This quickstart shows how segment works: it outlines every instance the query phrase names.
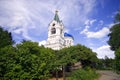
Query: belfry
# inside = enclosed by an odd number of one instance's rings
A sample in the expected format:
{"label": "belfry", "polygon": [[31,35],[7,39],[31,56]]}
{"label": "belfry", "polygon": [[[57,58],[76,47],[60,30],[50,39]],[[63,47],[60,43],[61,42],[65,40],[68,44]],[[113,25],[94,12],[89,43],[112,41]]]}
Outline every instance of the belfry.
{"label": "belfry", "polygon": [[62,22],[59,18],[58,14],[58,10],[57,12],[56,10],[54,18],[50,24],[49,23],[48,33],[48,37],[45,47],[52,48],[54,50],[59,50],[65,47],[68,47],[73,45],[73,43],[74,39],[72,35],[69,34],[64,32],[64,26]]}

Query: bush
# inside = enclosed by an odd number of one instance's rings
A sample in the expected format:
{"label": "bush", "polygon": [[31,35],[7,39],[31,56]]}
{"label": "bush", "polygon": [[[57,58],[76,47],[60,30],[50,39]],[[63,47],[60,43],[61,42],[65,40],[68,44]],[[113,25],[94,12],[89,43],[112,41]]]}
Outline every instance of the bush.
{"label": "bush", "polygon": [[95,72],[96,71],[89,68],[85,68],[87,69],[80,69],[75,71],[70,75],[72,76],[67,79],[70,80],[93,80],[97,78],[98,76],[99,75]]}
{"label": "bush", "polygon": [[116,66],[116,70],[118,74],[119,73],[120,75],[120,47],[116,50],[115,54],[115,58],[116,64],[115,62]]}

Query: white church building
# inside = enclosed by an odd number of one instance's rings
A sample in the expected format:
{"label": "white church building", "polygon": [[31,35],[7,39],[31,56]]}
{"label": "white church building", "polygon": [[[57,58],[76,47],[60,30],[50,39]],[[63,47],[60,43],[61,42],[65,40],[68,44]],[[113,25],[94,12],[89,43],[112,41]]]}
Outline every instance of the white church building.
{"label": "white church building", "polygon": [[54,18],[50,24],[49,23],[48,32],[48,37],[47,41],[45,45],[45,47],[52,48],[54,50],[59,50],[65,47],[68,47],[73,45],[74,44],[74,40],[73,36],[65,32],[64,31],[64,26],[62,22],[59,18],[58,13],[58,11],[56,11]]}

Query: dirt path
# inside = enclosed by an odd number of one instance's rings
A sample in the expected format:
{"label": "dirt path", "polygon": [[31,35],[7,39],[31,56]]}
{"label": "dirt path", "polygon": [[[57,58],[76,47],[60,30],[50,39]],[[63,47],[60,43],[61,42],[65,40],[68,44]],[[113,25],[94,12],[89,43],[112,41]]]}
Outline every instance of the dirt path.
{"label": "dirt path", "polygon": [[[98,71],[97,71],[100,75],[99,79],[96,80],[120,80],[120,75],[119,75],[112,71],[102,70]],[[50,79],[48,80],[57,80],[54,78]],[[57,79],[60,80],[64,80],[61,78]]]}
{"label": "dirt path", "polygon": [[98,80],[120,80],[120,75],[119,75],[112,71],[98,71],[96,72],[100,73],[101,76],[100,77]]}

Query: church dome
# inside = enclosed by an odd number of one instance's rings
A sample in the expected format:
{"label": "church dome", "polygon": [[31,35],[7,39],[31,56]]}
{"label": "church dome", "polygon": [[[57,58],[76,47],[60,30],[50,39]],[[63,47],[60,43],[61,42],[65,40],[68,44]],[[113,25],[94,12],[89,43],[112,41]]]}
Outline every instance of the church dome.
{"label": "church dome", "polygon": [[70,37],[74,39],[72,35],[65,32],[64,35],[64,37]]}

